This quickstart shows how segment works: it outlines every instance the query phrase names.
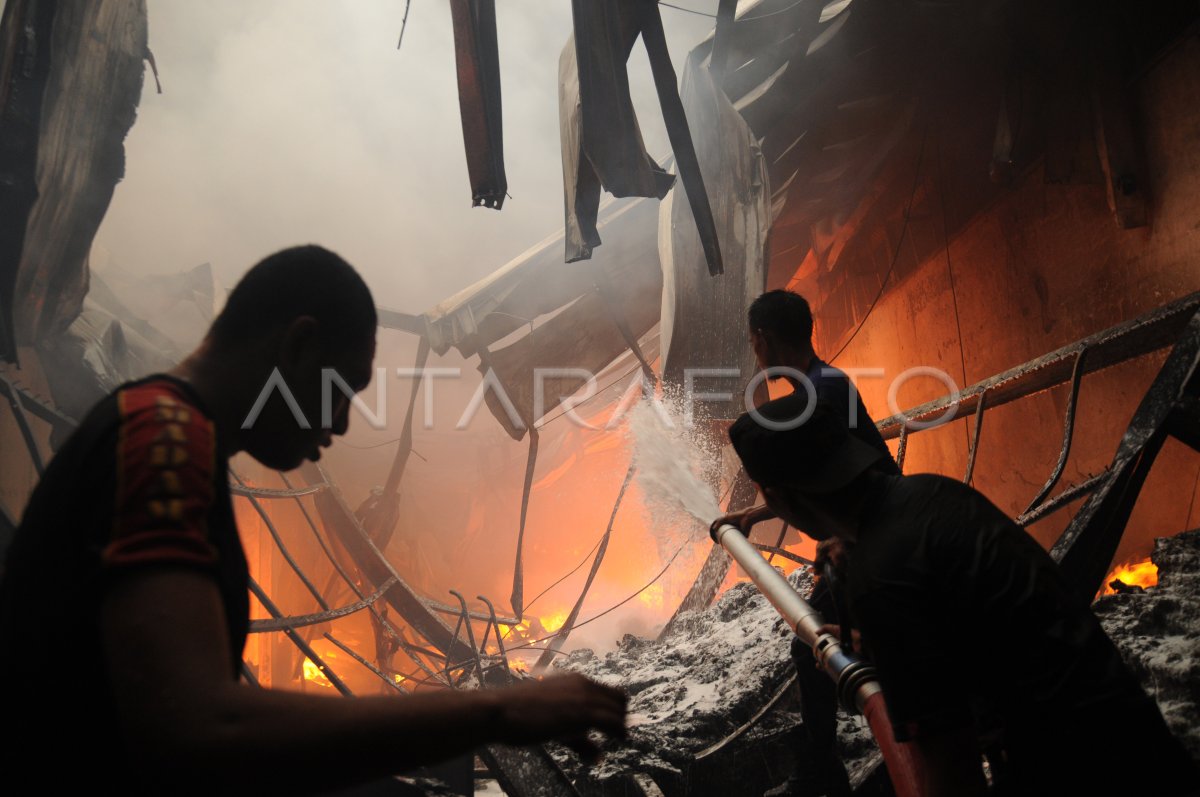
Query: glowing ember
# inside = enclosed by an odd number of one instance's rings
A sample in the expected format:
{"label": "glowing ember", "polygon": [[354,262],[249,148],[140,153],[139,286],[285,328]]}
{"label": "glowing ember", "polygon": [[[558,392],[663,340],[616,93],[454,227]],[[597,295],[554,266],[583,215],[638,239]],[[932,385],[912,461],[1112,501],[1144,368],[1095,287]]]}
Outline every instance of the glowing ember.
{"label": "glowing ember", "polygon": [[1158,570],[1148,557],[1141,560],[1128,562],[1114,567],[1105,578],[1101,595],[1110,595],[1116,592],[1110,585],[1114,580],[1118,580],[1129,586],[1150,587],[1157,585],[1158,579]]}

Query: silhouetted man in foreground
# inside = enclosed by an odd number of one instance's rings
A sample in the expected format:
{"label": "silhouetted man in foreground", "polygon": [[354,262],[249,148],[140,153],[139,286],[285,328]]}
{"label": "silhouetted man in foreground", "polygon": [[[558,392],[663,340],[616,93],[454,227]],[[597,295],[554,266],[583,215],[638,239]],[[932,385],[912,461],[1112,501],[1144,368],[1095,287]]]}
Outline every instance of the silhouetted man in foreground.
{"label": "silhouetted man in foreground", "polygon": [[[623,734],[626,695],[577,676],[554,678],[501,690],[428,692],[402,697],[339,699],[258,689],[238,681],[249,620],[248,573],[231,507],[226,460],[243,450],[268,467],[287,470],[313,459],[348,427],[349,398],[339,393],[322,424],[322,368],[332,368],[357,391],[371,379],[376,325],[375,305],[361,277],[335,253],[310,245],[282,251],[255,265],[239,283],[199,349],[173,371],[124,385],[97,405],[55,457],[31,498],[9,553],[0,593],[0,706],[10,732],[3,776],[15,795],[28,782],[63,793],[220,792],[296,793],[351,785],[466,753],[489,741],[519,744],[558,739],[589,755],[588,729]],[[276,388],[261,407],[255,402],[273,376],[289,388],[294,403]],[[49,771],[42,764],[52,754],[63,764]]]}
{"label": "silhouetted man in foreground", "polygon": [[[729,436],[751,479],[758,484],[772,512],[818,540],[839,539],[847,549],[847,604],[869,659],[876,665],[896,737],[916,744],[929,766],[928,794],[932,797],[970,797],[985,794],[980,735],[998,738],[1002,755],[990,758],[997,794],[1027,797],[1104,794],[1195,795],[1198,781],[1194,764],[1168,730],[1155,703],[1146,696],[1086,604],[1076,598],[1043,548],[981,494],[962,482],[936,475],[888,475],[874,468],[882,454],[847,431],[839,410],[818,402],[806,423],[785,431],[770,430],[748,413],[732,425]],[[807,396],[793,395],[765,404],[757,413],[775,422],[801,418],[808,406]]]}

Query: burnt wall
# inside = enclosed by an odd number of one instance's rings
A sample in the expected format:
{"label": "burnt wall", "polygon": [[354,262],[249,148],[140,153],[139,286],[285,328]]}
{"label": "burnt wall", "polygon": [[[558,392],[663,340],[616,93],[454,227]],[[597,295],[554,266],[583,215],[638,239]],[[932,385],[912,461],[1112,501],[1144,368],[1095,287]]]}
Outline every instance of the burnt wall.
{"label": "burnt wall", "polygon": [[[890,414],[887,397],[889,380],[905,368],[920,365],[939,367],[965,386],[1200,289],[1200,37],[1193,31],[1165,53],[1132,84],[1134,125],[1144,151],[1149,225],[1133,229],[1119,228],[1101,183],[1061,184],[1047,181],[1043,162],[1036,162],[961,226],[953,224],[940,246],[905,243],[921,253],[918,265],[890,283],[836,364],[842,367],[885,367],[886,377],[859,379],[865,401],[876,419]],[[974,482],[1011,516],[1020,513],[1041,487],[1058,457],[1068,392],[1065,386],[986,412]],[[1059,489],[1106,468],[1133,412],[1166,355],[1161,352],[1085,377],[1081,391],[1076,440]],[[1116,560],[1149,554],[1152,537],[1176,533],[1200,523],[1195,487],[1200,470],[1200,456],[1175,441],[1167,442],[1143,491]],[[971,419],[910,436],[905,472],[936,472],[963,477]],[[946,392],[940,382],[926,378],[909,381],[899,393],[899,405],[906,408]],[[913,229],[938,237],[937,201],[918,201],[914,206]],[[846,343],[846,333],[817,321],[817,352],[828,357]],[[1069,510],[1035,524],[1029,530],[1049,546],[1068,522]],[[873,296],[880,286],[878,274],[869,273],[849,289]],[[952,174],[942,194],[952,216],[956,205]]]}

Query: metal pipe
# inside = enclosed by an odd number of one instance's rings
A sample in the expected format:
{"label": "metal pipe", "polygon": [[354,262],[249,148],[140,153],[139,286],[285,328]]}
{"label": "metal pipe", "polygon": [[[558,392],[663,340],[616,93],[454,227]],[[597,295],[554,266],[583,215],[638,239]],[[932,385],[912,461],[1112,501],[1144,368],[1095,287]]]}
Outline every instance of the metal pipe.
{"label": "metal pipe", "polygon": [[818,612],[799,595],[783,576],[764,560],[756,548],[737,527],[729,524],[710,527],[710,534],[745,571],[761,592],[802,641],[811,647],[818,664],[835,682],[840,700],[847,710],[862,714],[867,720],[883,754],[897,797],[922,797],[925,780],[925,768],[914,746],[896,741],[894,736],[874,667],[854,654],[844,649],[838,637],[823,631],[824,620]]}

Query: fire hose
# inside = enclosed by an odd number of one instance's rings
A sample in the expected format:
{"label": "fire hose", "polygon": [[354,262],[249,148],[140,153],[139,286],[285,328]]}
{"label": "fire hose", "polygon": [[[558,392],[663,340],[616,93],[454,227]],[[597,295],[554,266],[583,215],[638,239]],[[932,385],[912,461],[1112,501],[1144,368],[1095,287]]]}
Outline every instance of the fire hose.
{"label": "fire hose", "polygon": [[899,742],[895,738],[874,667],[843,647],[838,637],[822,630],[824,621],[820,614],[800,596],[782,575],[766,562],[740,529],[729,523],[715,524],[709,530],[714,542],[719,543],[743,569],[796,635],[811,648],[818,664],[836,684],[839,700],[846,709],[864,716],[880,749],[897,797],[920,797],[924,794],[925,770],[917,752],[912,745]]}

